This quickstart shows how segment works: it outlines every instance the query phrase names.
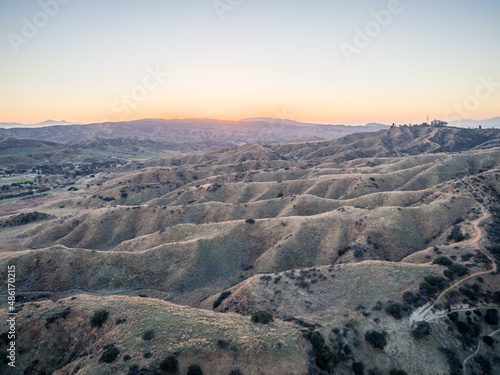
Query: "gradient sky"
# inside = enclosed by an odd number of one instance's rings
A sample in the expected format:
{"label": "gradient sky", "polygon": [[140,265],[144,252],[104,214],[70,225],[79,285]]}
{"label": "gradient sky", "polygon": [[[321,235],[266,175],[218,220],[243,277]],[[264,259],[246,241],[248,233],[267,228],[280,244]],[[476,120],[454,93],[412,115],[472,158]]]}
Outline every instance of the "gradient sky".
{"label": "gradient sky", "polygon": [[[282,117],[309,122],[359,124],[373,121],[388,123],[423,122],[426,117],[454,120],[461,118],[483,119],[500,116],[500,21],[500,0],[400,0],[399,14],[393,14],[389,22],[377,30],[372,12],[386,10],[391,1],[345,0],[141,0],[100,1],[94,0],[65,0],[54,15],[44,16],[40,3],[52,3],[57,0],[0,0],[0,122],[36,123],[49,119],[89,123],[147,118],[211,118],[234,120],[250,117]],[[356,28],[363,30],[371,26],[370,44],[347,59],[341,47],[344,42],[355,47]],[[36,35],[30,35],[23,26],[34,19],[40,26]],[[231,8],[220,17],[215,8],[214,3]],[[149,72],[152,68],[166,73],[154,79]]]}

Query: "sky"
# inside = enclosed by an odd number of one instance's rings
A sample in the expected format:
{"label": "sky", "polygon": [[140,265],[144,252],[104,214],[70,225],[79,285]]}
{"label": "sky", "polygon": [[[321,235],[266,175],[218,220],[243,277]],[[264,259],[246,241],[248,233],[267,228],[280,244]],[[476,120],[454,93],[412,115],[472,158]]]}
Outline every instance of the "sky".
{"label": "sky", "polygon": [[0,122],[37,123],[48,119],[87,123],[134,120],[144,118],[208,118],[231,120],[253,117],[276,117],[308,122],[344,124],[425,122],[426,117],[446,120],[485,119],[500,116],[500,21],[500,0],[389,0],[273,0],[119,0],[0,0]]}

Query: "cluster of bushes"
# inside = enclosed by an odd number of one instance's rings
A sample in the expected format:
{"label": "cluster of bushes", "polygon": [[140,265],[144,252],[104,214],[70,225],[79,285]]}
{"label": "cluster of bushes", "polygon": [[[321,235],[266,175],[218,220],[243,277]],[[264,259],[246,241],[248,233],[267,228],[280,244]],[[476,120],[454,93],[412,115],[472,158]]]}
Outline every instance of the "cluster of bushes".
{"label": "cluster of bushes", "polygon": [[444,256],[440,256],[442,257],[435,258],[432,263],[433,264],[441,265],[444,266],[448,266],[452,264],[453,262],[448,258]]}
{"label": "cluster of bushes", "polygon": [[[159,368],[162,372],[160,373],[175,374],[179,374],[180,367],[179,362],[175,355],[169,355],[160,363]],[[139,369],[139,366],[136,364],[129,367],[128,375],[156,375],[161,372],[156,369],[146,369],[148,368]],[[199,365],[194,365],[189,367],[188,374],[197,374],[195,375],[203,374]],[[192,367],[194,372],[190,372]],[[145,356],[145,358],[150,358],[148,357]]]}
{"label": "cluster of bushes", "polygon": [[462,232],[460,227],[458,225],[454,225],[454,226],[450,234],[447,238],[448,241],[461,242],[466,239]]}
{"label": "cluster of bushes", "polygon": [[448,269],[444,270],[444,274],[447,278],[452,279],[456,277],[461,277],[469,274],[469,270],[464,266],[460,264],[454,263],[450,265],[446,268]]}
{"label": "cluster of bushes", "polygon": [[440,350],[446,357],[448,363],[450,367],[450,375],[462,375],[462,372],[463,366],[456,353],[451,349],[443,347],[441,347]]}
{"label": "cluster of bushes", "polygon": [[475,356],[474,360],[479,366],[481,370],[481,374],[484,375],[491,375],[492,373],[492,366],[490,360],[486,357],[482,355],[480,355],[476,357]]}
{"label": "cluster of bushes", "polygon": [[330,374],[336,364],[336,359],[334,354],[328,346],[327,346],[323,337],[319,331],[310,331],[306,333],[305,338],[310,341],[313,349],[311,353],[314,360],[315,365],[320,369]]}
{"label": "cluster of bushes", "polygon": [[469,316],[466,322],[459,320],[459,313],[454,312],[447,315],[451,321],[457,328],[460,335],[459,339],[465,347],[470,347],[475,345],[480,334],[481,330],[479,324],[473,322]]}
{"label": "cluster of bushes", "polygon": [[444,278],[437,276],[427,276],[423,279],[426,280],[420,284],[420,293],[425,296],[432,298],[439,292],[446,288],[447,284],[446,280]]}
{"label": "cluster of bushes", "polygon": [[469,270],[464,266],[460,264],[454,263],[453,264],[452,260],[444,256],[442,256],[435,259],[434,258],[433,264],[441,265],[443,266],[447,266],[447,270],[444,270],[444,274],[447,278],[452,279],[456,277],[461,277],[466,275],[469,274]]}
{"label": "cluster of bushes", "polygon": [[428,322],[424,321],[418,321],[416,325],[412,332],[413,337],[418,340],[423,338],[424,337],[429,335],[432,331],[431,325]]}
{"label": "cluster of bushes", "polygon": [[420,293],[415,294],[409,291],[408,291],[403,294],[403,298],[404,302],[408,304],[417,308],[418,308],[425,305],[427,301]]}
{"label": "cluster of bushes", "polygon": [[254,312],[251,317],[251,321],[255,323],[265,324],[269,324],[269,323],[274,321],[272,315],[266,311],[256,311],[258,312]]}
{"label": "cluster of bushes", "polygon": [[387,334],[384,332],[378,332],[374,330],[372,330],[365,333],[365,341],[366,341],[371,344],[374,348],[383,350],[384,348],[387,344],[386,338]]}
{"label": "cluster of bushes", "polygon": [[218,298],[214,301],[213,305],[213,309],[217,308],[222,302],[224,300],[231,295],[231,291],[225,291],[221,293]]}

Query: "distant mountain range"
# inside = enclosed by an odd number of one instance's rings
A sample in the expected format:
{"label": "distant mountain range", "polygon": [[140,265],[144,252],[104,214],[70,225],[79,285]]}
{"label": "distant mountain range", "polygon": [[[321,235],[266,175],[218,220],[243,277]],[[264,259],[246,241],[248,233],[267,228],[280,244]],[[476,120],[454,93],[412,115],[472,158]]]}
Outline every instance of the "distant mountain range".
{"label": "distant mountain range", "polygon": [[480,126],[484,128],[500,128],[500,117],[496,117],[494,118],[483,120],[473,120],[467,119],[455,121],[450,122],[449,125],[451,126],[462,127],[466,127],[476,128]]}
{"label": "distant mountain range", "polygon": [[60,125],[69,125],[82,124],[80,123],[72,122],[68,122],[63,120],[61,121],[60,121],[49,120],[34,124],[10,123],[0,122],[0,128],[22,128],[26,127],[30,128],[37,127],[42,127]]}
{"label": "distant mountain range", "polygon": [[283,143],[302,140],[332,139],[358,132],[371,132],[389,128],[381,124],[371,124],[364,126],[327,125],[304,123],[288,120],[265,118],[255,118],[236,121],[224,121],[208,119],[184,119],[180,120],[146,119],[127,122],[111,122],[96,124],[74,125],[60,125],[47,126],[48,121],[33,127],[16,127],[0,129],[0,137],[62,142],[77,142],[90,139],[101,138],[118,138],[138,140],[153,140],[159,142],[164,142],[204,144],[208,147],[217,146],[236,146],[248,143]]}

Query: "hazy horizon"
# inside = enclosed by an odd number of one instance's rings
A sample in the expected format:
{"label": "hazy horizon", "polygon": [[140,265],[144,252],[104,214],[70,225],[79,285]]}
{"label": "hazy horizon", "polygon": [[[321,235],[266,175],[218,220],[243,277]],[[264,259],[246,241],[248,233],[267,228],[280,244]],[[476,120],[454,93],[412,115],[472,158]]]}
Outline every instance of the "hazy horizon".
{"label": "hazy horizon", "polygon": [[418,123],[426,121],[427,116],[448,121],[467,119],[481,120],[497,117],[500,97],[500,51],[494,47],[500,27],[496,19],[500,9],[499,2],[488,0],[477,3],[447,0],[439,2],[402,0],[346,2],[316,2],[294,1],[269,3],[261,0],[168,2],[150,0],[139,3],[128,0],[117,4],[88,1],[49,0],[18,2],[0,0],[2,40],[0,44],[2,59],[0,98],[0,122],[32,124],[54,118],[83,123],[130,121],[146,118],[210,118],[235,121],[253,117],[270,117],[325,124]]}

